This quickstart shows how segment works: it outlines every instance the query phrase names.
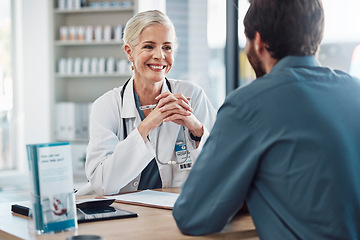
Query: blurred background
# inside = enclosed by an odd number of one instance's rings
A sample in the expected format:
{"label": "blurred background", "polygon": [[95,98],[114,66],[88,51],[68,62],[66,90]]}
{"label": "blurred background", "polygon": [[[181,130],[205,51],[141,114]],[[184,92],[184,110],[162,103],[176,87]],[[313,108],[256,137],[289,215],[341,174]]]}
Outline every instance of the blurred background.
{"label": "blurred background", "polygon": [[[131,76],[126,57],[121,48],[121,32],[127,20],[137,12],[149,9],[158,9],[166,12],[174,23],[179,41],[179,49],[175,58],[175,64],[168,77],[196,82],[204,89],[216,109],[220,107],[227,94],[237,87],[251,82],[255,77],[243,51],[245,39],[242,21],[249,5],[247,0],[233,0],[223,1],[211,0],[183,1],[171,0],[119,0],[115,1],[93,0],[0,0],[0,202],[16,200],[27,200],[28,196],[28,168],[25,144],[55,141],[70,141],[72,146],[75,187],[80,187],[87,181],[84,172],[84,165],[88,135],[88,117],[92,102],[106,91],[119,86]],[[360,21],[360,2],[356,0],[323,0],[325,12],[325,33],[318,57],[322,65],[342,70],[360,78],[360,31],[357,25]]]}

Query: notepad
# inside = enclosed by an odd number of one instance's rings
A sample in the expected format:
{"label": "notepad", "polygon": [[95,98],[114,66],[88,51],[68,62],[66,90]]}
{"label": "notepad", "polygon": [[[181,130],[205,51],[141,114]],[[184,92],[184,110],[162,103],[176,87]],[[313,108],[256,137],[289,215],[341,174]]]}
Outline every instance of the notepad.
{"label": "notepad", "polygon": [[115,202],[145,206],[166,209],[172,209],[176,201],[179,196],[179,194],[175,193],[164,192],[151,190],[143,190],[145,191],[141,191],[132,193],[117,195],[108,196],[104,196],[104,198],[113,199],[115,199]]}

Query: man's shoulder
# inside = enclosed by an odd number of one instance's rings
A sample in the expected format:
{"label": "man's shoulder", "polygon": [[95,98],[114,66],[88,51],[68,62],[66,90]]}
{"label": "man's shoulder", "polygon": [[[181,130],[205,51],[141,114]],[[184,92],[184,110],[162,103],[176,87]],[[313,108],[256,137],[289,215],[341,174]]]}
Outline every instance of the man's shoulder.
{"label": "man's shoulder", "polygon": [[245,103],[255,98],[260,98],[268,94],[280,96],[288,91],[295,89],[300,89],[307,85],[307,90],[311,85],[320,83],[331,86],[330,85],[341,83],[341,84],[345,83],[341,80],[348,80],[346,84],[351,84],[352,81],[357,86],[360,80],[340,70],[335,70],[330,68],[318,66],[297,66],[295,67],[290,67],[282,68],[258,78],[249,84],[238,88],[229,95],[227,99],[228,99],[234,102]]}
{"label": "man's shoulder", "polygon": [[280,78],[269,75],[264,76],[256,79],[247,85],[241,86],[228,95],[227,100],[232,102],[241,104],[245,104],[255,98],[259,98],[263,94],[269,92],[269,91],[277,89],[286,84],[289,84],[290,82]]}

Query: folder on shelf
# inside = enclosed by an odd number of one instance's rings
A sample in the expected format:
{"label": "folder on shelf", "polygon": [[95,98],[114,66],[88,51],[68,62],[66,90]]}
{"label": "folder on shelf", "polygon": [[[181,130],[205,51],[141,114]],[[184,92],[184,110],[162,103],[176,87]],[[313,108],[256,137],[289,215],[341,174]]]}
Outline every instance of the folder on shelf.
{"label": "folder on shelf", "polygon": [[89,139],[89,120],[90,110],[92,103],[86,103],[64,102],[57,102],[55,109],[55,136],[57,140],[62,141],[85,140]]}
{"label": "folder on shelf", "polygon": [[55,124],[56,128],[55,131],[55,135],[57,140],[66,141],[68,141],[76,139],[75,126],[75,103],[71,102],[58,102],[57,104],[56,102],[55,113]]}

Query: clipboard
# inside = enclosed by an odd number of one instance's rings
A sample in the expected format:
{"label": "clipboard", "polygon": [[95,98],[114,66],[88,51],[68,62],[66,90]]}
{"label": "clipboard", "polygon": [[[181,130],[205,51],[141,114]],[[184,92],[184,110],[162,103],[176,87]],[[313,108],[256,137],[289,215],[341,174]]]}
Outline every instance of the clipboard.
{"label": "clipboard", "polygon": [[115,199],[115,202],[119,203],[137,205],[141,206],[157,208],[169,210],[172,210],[175,203],[180,194],[174,193],[158,191],[154,190],[141,190],[143,191],[138,191],[124,194],[107,196],[102,196],[102,198],[111,199]]}

